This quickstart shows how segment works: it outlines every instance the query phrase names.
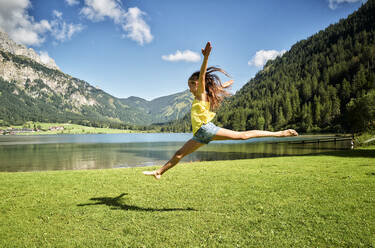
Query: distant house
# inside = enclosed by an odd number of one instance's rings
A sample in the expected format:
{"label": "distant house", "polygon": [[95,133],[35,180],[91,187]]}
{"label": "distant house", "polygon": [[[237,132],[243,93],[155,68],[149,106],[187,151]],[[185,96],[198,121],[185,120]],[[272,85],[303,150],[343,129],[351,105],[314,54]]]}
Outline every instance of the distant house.
{"label": "distant house", "polygon": [[52,131],[63,131],[64,129],[64,127],[62,126],[52,126],[54,127],[50,127],[49,130]]}
{"label": "distant house", "polygon": [[29,133],[34,132],[34,130],[29,128],[12,128],[10,129],[4,130],[5,133],[13,134],[22,133]]}

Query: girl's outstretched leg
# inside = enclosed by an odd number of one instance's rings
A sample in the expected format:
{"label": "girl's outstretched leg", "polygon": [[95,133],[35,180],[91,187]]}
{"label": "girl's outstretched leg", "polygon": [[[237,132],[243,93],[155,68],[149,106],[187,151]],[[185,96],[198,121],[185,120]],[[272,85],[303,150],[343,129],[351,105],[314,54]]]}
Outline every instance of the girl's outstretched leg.
{"label": "girl's outstretched leg", "polygon": [[144,171],[143,174],[146,175],[154,176],[156,179],[160,179],[162,174],[177,164],[182,158],[198,149],[200,147],[205,145],[194,140],[191,139],[185,143],[182,148],[179,149],[174,155],[164,166],[157,170],[153,171]]}
{"label": "girl's outstretched leg", "polygon": [[266,137],[283,137],[294,136],[298,136],[298,134],[295,130],[291,129],[275,132],[256,130],[245,131],[239,132],[223,128],[220,128],[213,139],[214,140],[246,140],[251,138]]}

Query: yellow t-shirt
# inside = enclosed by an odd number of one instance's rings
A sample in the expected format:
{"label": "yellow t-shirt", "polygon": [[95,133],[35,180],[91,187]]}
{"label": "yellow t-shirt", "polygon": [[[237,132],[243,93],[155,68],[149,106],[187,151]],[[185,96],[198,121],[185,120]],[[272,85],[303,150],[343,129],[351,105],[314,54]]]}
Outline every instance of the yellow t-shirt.
{"label": "yellow t-shirt", "polygon": [[206,124],[212,120],[216,114],[214,112],[210,112],[210,104],[209,102],[201,101],[194,99],[191,110],[191,118],[193,133],[194,135],[203,124]]}

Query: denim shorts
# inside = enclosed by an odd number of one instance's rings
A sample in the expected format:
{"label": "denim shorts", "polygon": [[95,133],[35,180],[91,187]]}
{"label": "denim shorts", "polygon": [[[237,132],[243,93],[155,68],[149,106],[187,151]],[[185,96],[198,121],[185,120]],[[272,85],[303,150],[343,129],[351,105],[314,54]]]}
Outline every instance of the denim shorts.
{"label": "denim shorts", "polygon": [[207,124],[203,124],[197,131],[194,135],[192,139],[196,141],[204,144],[208,144],[214,137],[220,128],[220,127],[215,126],[212,122],[208,122]]}

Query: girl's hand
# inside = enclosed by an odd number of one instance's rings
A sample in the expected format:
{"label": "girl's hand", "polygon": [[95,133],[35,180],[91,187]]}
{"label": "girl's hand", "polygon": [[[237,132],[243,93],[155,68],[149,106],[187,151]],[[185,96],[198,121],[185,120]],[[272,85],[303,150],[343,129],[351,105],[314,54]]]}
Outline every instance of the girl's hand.
{"label": "girl's hand", "polygon": [[211,42],[207,42],[207,43],[204,49],[202,49],[202,53],[206,58],[206,56],[208,57],[211,51],[212,47],[210,43]]}
{"label": "girl's hand", "polygon": [[229,87],[233,84],[234,80],[230,80],[222,84],[222,87],[225,88]]}

